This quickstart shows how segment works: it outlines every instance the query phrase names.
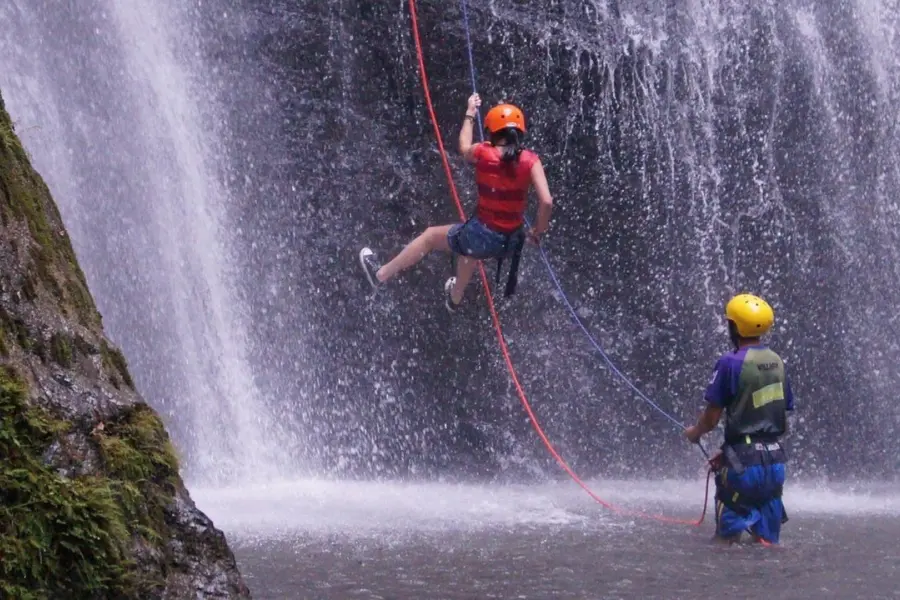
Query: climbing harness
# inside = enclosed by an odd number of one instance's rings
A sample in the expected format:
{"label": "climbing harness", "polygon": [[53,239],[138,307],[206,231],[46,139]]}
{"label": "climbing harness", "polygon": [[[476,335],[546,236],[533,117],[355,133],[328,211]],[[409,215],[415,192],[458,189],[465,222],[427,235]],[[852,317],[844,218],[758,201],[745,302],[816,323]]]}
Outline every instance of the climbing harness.
{"label": "climbing harness", "polygon": [[504,291],[504,297],[509,297],[513,295],[517,286],[518,278],[518,270],[523,249],[526,237],[524,226],[512,234],[507,237],[505,253],[497,259],[495,285],[499,285],[504,259],[510,257],[510,266],[506,285]]}
{"label": "climbing harness", "polygon": [[[783,493],[783,485],[773,486],[774,493],[760,497],[753,495],[738,493],[728,485],[728,474],[732,472],[740,477],[748,467],[781,464],[786,463],[786,454],[781,442],[766,442],[756,441],[750,436],[744,436],[736,443],[726,443],[716,465],[716,502],[745,517],[752,510],[760,507],[774,498],[781,498]],[[782,525],[788,521],[787,511],[782,505]],[[760,542],[766,545],[771,545],[760,538]]]}
{"label": "climbing harness", "polygon": [[[580,478],[557,451],[543,430],[528,400],[513,363],[503,332],[485,269],[480,263],[479,270],[496,336],[508,371],[522,405],[528,416],[533,428],[547,449],[561,467],[592,499],[606,508],[620,515],[639,517],[669,523],[699,526],[703,523],[706,513],[712,469],[708,470],[706,489],[702,512],[698,520],[690,520],[645,513],[641,511],[624,509],[601,498]],[[413,39],[415,44],[420,75],[426,104],[433,127],[444,170],[453,200],[461,221],[466,222],[466,216],[456,187],[431,98],[418,23],[416,0],[409,0]],[[466,33],[473,89],[475,89],[475,74],[469,30],[466,1],[461,0]],[[627,382],[625,376],[615,368],[572,310],[567,299],[566,304],[595,346],[606,359],[614,371]],[[632,388],[645,400],[684,430],[684,426],[651,401],[632,384]],[[564,298],[561,287],[551,269],[551,274]],[[551,268],[542,248],[541,251],[546,265]],[[706,451],[698,444],[705,455]],[[483,136],[479,127],[479,135]]]}

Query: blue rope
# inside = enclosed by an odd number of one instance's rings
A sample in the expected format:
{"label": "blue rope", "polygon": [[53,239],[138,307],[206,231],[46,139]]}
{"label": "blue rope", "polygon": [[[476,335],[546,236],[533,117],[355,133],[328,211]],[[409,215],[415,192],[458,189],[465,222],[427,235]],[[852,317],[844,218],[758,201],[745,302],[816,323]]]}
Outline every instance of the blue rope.
{"label": "blue rope", "polygon": [[[550,262],[546,252],[542,246],[538,246],[542,258],[550,277],[572,318],[582,331],[595,349],[605,361],[609,368],[643,400],[673,424],[682,430],[687,429],[683,424],[640,391],[615,365],[590,332],[578,315],[568,298]],[[468,53],[471,81],[473,93],[477,92],[476,83],[476,78],[467,7],[467,0],[461,0],[461,7]],[[478,120],[479,125],[478,129],[481,140],[484,141],[484,136],[480,122],[480,114]],[[701,450],[706,454],[701,444]]]}
{"label": "blue rope", "polygon": [[[476,78],[476,73],[474,64],[473,49],[473,45],[471,41],[467,5],[467,0],[461,0],[461,4],[467,48],[471,82],[473,93],[477,93]],[[483,129],[481,125],[480,111],[476,108],[476,127],[481,142],[485,141]]]}

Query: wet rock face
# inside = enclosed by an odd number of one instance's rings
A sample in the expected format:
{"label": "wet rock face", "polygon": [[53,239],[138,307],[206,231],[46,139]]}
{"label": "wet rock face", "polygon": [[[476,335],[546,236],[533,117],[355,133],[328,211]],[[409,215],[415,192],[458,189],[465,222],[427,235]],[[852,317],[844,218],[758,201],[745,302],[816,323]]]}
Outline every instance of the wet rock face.
{"label": "wet rock face", "polygon": [[[897,321],[873,299],[894,297],[900,269],[896,123],[897,71],[887,57],[897,43],[855,3],[713,2],[581,2],[562,0],[470,0],[469,13],[478,86],[485,103],[511,100],[526,110],[527,144],[541,154],[557,207],[544,246],[568,296],[619,368],[646,394],[684,422],[695,419],[714,360],[729,347],[721,316],[730,294],[754,290],[774,304],[778,320],[770,342],[788,361],[803,422],[792,439],[792,468],[833,476],[896,473],[896,403],[887,401],[871,412],[872,398],[891,398],[899,380]],[[386,260],[427,226],[457,219],[424,102],[406,1],[284,3],[272,0],[229,0],[229,19],[204,2],[205,39],[220,40],[208,59],[225,78],[235,149],[247,181],[240,190],[244,283],[254,316],[260,382],[301,434],[297,462],[344,473],[446,476],[448,472],[496,474],[541,463],[553,474],[558,468],[535,441],[511,388],[476,282],[468,293],[463,313],[450,319],[440,307],[440,289],[450,270],[446,257],[431,257],[390,285],[374,302],[355,265],[355,253],[366,243]],[[516,295],[501,316],[514,360],[547,432],[582,474],[669,476],[674,464],[693,477],[698,453],[611,373],[569,319],[535,251],[528,249]],[[451,155],[471,84],[459,2],[419,1],[418,19],[435,111]],[[467,210],[475,203],[472,170],[452,155],[453,170]],[[900,14],[890,9],[882,23],[897,23]]]}
{"label": "wet rock face", "polygon": [[250,598],[222,532],[195,506],[180,477],[176,455],[160,419],[134,389],[123,354],[106,339],[101,322],[54,203],[40,176],[34,171],[0,99],[0,373],[0,598]]}

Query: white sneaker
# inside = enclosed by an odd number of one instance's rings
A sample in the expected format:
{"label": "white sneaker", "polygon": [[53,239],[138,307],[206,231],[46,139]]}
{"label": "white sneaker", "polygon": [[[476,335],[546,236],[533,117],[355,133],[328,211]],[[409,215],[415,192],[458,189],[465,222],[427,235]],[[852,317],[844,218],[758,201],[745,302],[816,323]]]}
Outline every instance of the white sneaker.
{"label": "white sneaker", "polygon": [[456,282],[456,277],[451,277],[446,280],[444,287],[445,295],[445,305],[447,309],[451,314],[456,314],[459,305],[453,303],[452,296],[451,294]]}
{"label": "white sneaker", "polygon": [[363,247],[359,253],[359,260],[368,281],[373,289],[377,289],[380,285],[376,275],[381,266],[376,259],[373,251],[367,247]]}

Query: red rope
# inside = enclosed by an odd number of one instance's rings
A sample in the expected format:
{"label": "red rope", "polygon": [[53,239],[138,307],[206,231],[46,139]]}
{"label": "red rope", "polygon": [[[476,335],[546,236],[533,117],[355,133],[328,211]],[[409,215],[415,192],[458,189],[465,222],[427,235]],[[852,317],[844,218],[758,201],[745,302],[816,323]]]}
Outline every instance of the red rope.
{"label": "red rope", "polygon": [[[704,500],[703,512],[698,520],[687,520],[623,509],[604,500],[592,491],[578,476],[556,450],[538,422],[520,382],[509,352],[495,306],[488,279],[483,265],[478,265],[496,335],[509,373],[518,395],[534,429],[547,449],[563,469],[593,500],[614,512],[624,515],[641,517],[669,523],[694,525],[699,526],[705,518],[708,499],[710,476],[707,477],[706,496]],[[415,0],[409,0],[413,34],[426,103],[435,133],[450,191],[461,220],[465,221],[466,216],[456,188],[447,154],[443,142],[430,94],[418,24]]]}

